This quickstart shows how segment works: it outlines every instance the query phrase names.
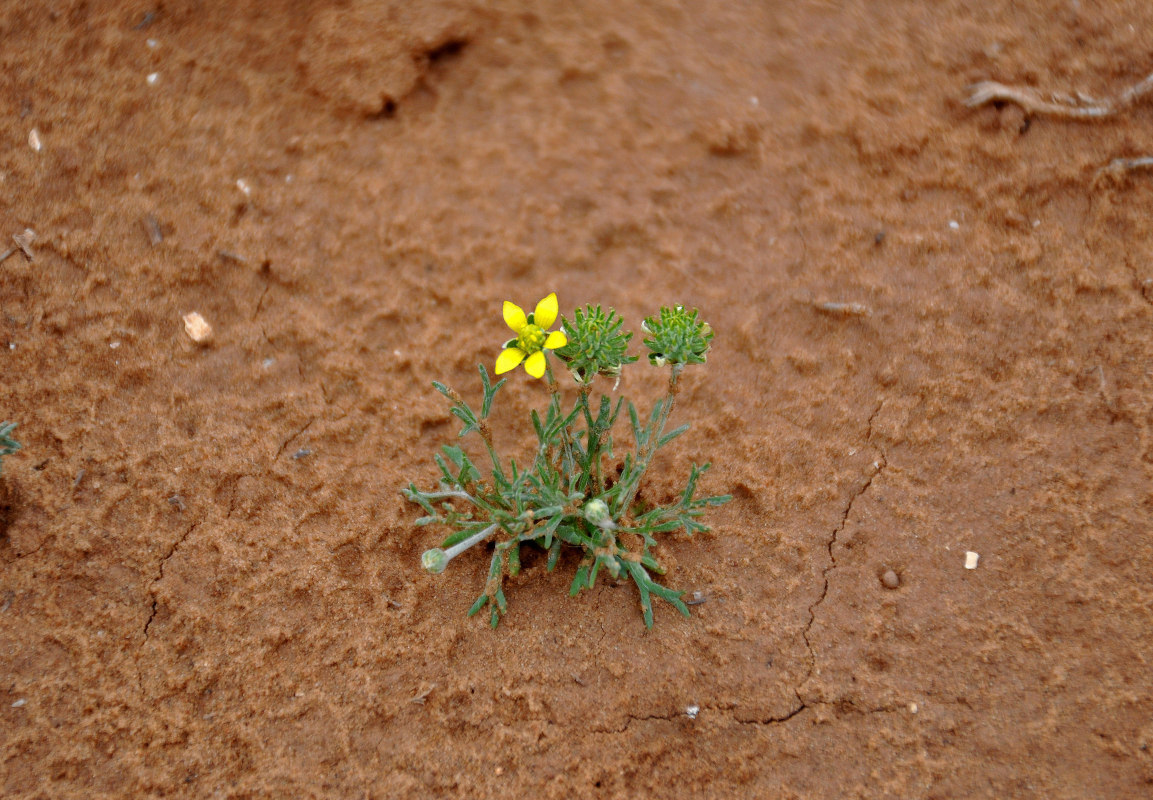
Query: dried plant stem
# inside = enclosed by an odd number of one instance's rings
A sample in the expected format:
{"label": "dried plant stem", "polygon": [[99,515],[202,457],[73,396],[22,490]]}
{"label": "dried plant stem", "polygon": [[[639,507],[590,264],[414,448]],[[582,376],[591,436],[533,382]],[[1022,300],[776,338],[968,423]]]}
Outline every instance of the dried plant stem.
{"label": "dried plant stem", "polygon": [[968,97],[964,100],[967,106],[973,108],[996,102],[1013,102],[1029,114],[1047,115],[1065,119],[1088,121],[1109,117],[1137,103],[1153,92],[1153,73],[1140,81],[1115,97],[1101,100],[1080,96],[1075,98],[1071,96],[1050,94],[1050,99],[1046,99],[1034,89],[1009,86],[993,81],[985,81],[970,86]]}

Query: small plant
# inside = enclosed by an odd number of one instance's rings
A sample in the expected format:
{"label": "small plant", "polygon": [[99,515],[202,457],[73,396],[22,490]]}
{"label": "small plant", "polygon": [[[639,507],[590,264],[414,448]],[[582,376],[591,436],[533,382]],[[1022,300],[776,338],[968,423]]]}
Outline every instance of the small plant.
{"label": "small plant", "polygon": [[[525,465],[497,454],[488,421],[495,396],[507,379],[493,384],[484,365],[478,365],[482,388],[479,413],[450,387],[434,381],[434,387],[451,402],[451,412],[463,423],[460,438],[475,433],[483,443],[490,465],[485,475],[460,446],[446,444],[434,458],[441,474],[438,488],[425,492],[411,484],[402,494],[427,512],[416,525],[441,524],[453,530],[439,547],[424,552],[421,565],[432,574],[442,573],[452,559],[481,542],[494,541],[487,582],[469,612],[472,616],[487,606],[493,628],[507,609],[503,579],[520,573],[522,545],[534,545],[547,552],[547,570],[553,571],[565,546],[581,551],[581,557],[569,594],[593,587],[602,569],[614,580],[631,580],[637,588],[646,627],[653,627],[652,596],[664,599],[687,617],[690,613],[679,592],[657,583],[652,576],[665,573],[653,555],[657,534],[680,530],[690,534],[709,529],[698,520],[706,508],[728,502],[729,496],[696,497],[697,482],[709,465],[692,466],[685,489],[674,503],[653,508],[636,500],[641,481],[658,450],[689,429],[687,424],[666,432],[685,366],[704,363],[714,333],[695,311],[667,307],[643,322],[650,364],[668,370],[667,394],[643,417],[631,401],[602,394],[593,402],[593,382],[599,375],[619,379],[622,368],[638,359],[626,353],[632,335],[614,311],[591,305],[561,321],[561,330],[549,332],[559,316],[555,292],[539,302],[530,315],[511,302],[504,302],[503,318],[514,334],[496,359],[497,376],[522,365],[531,378],[546,377],[550,397],[544,413],[530,412],[538,446]],[[614,450],[613,428],[623,407],[627,411],[633,445],[619,461]],[[567,407],[549,361],[550,354],[566,366],[577,386],[571,407]]]}
{"label": "small plant", "polygon": [[2,475],[3,469],[3,457],[12,454],[21,449],[21,445],[11,436],[12,431],[17,427],[17,423],[8,422],[4,422],[0,424],[0,475]]}

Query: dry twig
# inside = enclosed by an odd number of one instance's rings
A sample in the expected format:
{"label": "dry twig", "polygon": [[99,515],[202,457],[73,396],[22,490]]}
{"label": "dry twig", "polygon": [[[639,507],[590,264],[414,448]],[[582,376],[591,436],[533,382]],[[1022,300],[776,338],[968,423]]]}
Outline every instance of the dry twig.
{"label": "dry twig", "polygon": [[1115,158],[1107,165],[1099,169],[1096,174],[1094,180],[1095,185],[1100,182],[1103,178],[1120,179],[1129,172],[1145,169],[1153,169],[1153,155],[1135,158]]}
{"label": "dry twig", "polygon": [[1028,114],[1037,114],[1077,120],[1094,120],[1111,116],[1135,104],[1153,92],[1153,73],[1130,87],[1114,98],[1099,100],[1083,95],[1074,96],[1052,93],[1047,100],[1034,89],[1009,86],[993,81],[984,81],[968,87],[969,94],[965,101],[966,106],[973,108],[996,102],[1009,102],[1017,104]]}
{"label": "dry twig", "polygon": [[832,302],[834,301],[823,302],[813,301],[813,307],[820,312],[836,316],[843,316],[848,317],[853,316],[860,317],[869,316],[873,313],[870,308],[863,304],[855,302]]}
{"label": "dry twig", "polygon": [[20,234],[12,235],[12,240],[23,253],[29,262],[34,261],[34,255],[31,249],[32,244],[36,238],[35,232],[31,228],[27,228]]}

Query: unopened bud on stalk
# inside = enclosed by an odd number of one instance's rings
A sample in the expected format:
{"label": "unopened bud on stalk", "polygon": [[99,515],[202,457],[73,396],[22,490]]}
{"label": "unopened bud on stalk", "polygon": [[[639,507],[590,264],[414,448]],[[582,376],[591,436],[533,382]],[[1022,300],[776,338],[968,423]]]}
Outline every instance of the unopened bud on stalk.
{"label": "unopened bud on stalk", "polygon": [[616,528],[616,524],[612,520],[610,511],[607,504],[602,499],[594,499],[589,501],[583,506],[582,513],[584,517],[589,523],[605,530],[611,530]]}
{"label": "unopened bud on stalk", "polygon": [[424,552],[421,559],[422,567],[432,574],[440,574],[446,569],[449,559],[445,551],[440,548],[433,548]]}
{"label": "unopened bud on stalk", "polygon": [[497,530],[498,525],[493,524],[478,532],[472,536],[454,545],[446,550],[439,548],[429,549],[423,553],[421,559],[422,567],[432,574],[439,574],[443,572],[451,560],[461,553],[484,540]]}

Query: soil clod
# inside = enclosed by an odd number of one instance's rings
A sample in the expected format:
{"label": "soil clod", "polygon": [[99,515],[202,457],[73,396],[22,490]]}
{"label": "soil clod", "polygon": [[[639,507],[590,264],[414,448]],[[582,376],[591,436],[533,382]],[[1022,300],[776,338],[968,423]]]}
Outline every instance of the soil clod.
{"label": "soil clod", "polygon": [[211,339],[213,332],[212,328],[203,317],[197,312],[191,312],[183,316],[186,334],[194,341],[199,344],[207,343]]}

